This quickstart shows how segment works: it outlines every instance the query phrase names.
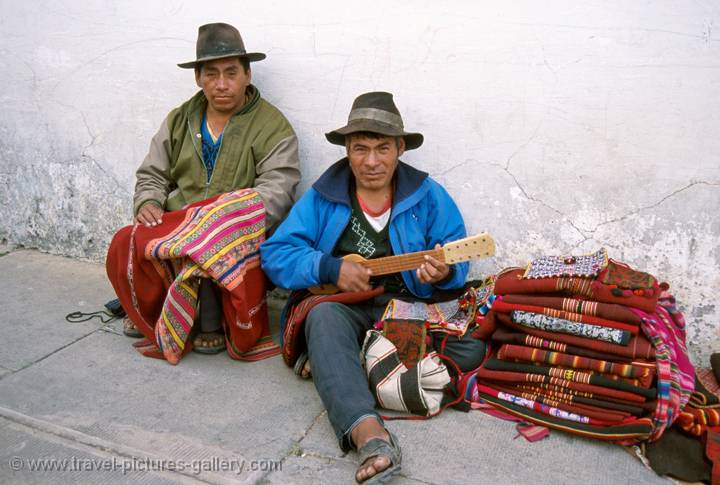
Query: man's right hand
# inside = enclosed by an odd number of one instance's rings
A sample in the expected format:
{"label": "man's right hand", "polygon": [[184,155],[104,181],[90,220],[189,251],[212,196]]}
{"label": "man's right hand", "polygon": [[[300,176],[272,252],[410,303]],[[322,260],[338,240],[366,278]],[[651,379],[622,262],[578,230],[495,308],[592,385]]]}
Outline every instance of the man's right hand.
{"label": "man's right hand", "polygon": [[350,292],[369,291],[371,287],[369,280],[372,274],[371,270],[357,263],[347,260],[343,260],[338,277],[337,286],[341,290],[345,292]]}
{"label": "man's right hand", "polygon": [[143,204],[135,220],[147,227],[152,227],[162,223],[162,217],[164,213],[163,209],[160,206],[153,202]]}

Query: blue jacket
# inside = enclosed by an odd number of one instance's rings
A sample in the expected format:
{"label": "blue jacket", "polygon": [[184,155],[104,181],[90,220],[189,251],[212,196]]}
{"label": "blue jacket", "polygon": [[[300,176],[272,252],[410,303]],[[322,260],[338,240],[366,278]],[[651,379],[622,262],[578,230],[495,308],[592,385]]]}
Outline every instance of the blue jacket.
{"label": "blue jacket", "polygon": [[[302,289],[326,283],[336,284],[342,259],[332,256],[333,250],[351,217],[350,183],[352,175],[347,157],[330,166],[326,171],[292,208],[287,218],[260,248],[262,267],[269,278],[278,286],[290,289]],[[436,243],[443,244],[465,237],[466,231],[461,214],[446,190],[425,173],[399,161],[395,175],[395,192],[389,227],[390,242],[394,255],[432,249]],[[459,288],[464,284],[469,268],[469,263],[461,263],[452,267],[449,277],[434,286],[441,289]],[[414,271],[406,271],[401,274],[407,287],[416,297],[424,298],[431,297],[433,286],[418,281]]]}

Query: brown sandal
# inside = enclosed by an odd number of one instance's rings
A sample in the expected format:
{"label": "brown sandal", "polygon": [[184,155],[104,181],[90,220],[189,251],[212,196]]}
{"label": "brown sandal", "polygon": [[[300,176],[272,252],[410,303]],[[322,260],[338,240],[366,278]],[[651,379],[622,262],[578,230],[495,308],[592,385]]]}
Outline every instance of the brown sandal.
{"label": "brown sandal", "polygon": [[373,438],[367,441],[358,451],[361,463],[358,469],[366,464],[370,459],[380,457],[386,457],[390,462],[388,467],[363,481],[364,482],[358,482],[367,485],[383,484],[399,473],[401,469],[402,453],[396,437],[393,433],[387,430],[389,437],[389,441],[379,438]]}

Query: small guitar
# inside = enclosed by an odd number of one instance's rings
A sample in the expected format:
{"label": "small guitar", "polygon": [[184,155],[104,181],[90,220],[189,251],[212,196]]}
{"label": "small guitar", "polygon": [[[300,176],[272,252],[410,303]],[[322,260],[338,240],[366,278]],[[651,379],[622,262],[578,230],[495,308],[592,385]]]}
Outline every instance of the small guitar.
{"label": "small guitar", "polygon": [[[455,264],[461,262],[493,256],[495,252],[495,244],[492,238],[486,232],[445,244],[442,248],[372,259],[366,259],[356,254],[350,254],[342,258],[361,264],[365,267],[371,269],[373,276],[386,275],[419,268],[425,261],[424,256],[428,255],[447,264]],[[341,291],[335,285],[325,284],[309,288],[310,292],[317,295],[333,294]]]}

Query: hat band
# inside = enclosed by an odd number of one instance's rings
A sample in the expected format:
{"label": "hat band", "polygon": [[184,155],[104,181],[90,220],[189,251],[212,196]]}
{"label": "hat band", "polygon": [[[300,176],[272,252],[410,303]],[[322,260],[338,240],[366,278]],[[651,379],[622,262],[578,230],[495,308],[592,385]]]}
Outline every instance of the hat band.
{"label": "hat band", "polygon": [[403,129],[403,122],[401,117],[395,113],[375,108],[356,108],[351,111],[348,118],[348,123],[361,119],[367,119],[382,122]]}

